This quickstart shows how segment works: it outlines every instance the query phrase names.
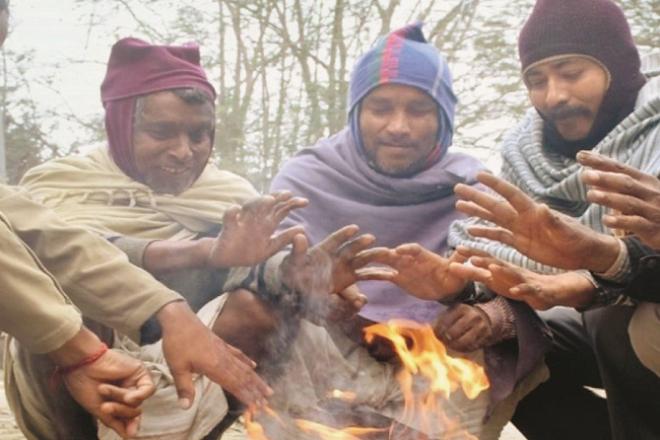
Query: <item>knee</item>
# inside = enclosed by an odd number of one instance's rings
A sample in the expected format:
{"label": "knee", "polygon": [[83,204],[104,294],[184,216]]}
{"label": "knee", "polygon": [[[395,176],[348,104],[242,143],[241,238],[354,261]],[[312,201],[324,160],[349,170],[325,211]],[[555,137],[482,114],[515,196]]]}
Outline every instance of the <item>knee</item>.
{"label": "knee", "polygon": [[590,339],[594,351],[601,364],[607,362],[612,365],[618,365],[623,354],[630,345],[627,328],[633,311],[633,307],[621,306],[610,306],[589,311],[584,313],[584,319],[585,327]]}
{"label": "knee", "polygon": [[628,332],[633,350],[640,362],[648,369],[660,377],[660,337],[657,330],[660,326],[660,304],[652,303],[640,303],[636,309],[629,323]]}

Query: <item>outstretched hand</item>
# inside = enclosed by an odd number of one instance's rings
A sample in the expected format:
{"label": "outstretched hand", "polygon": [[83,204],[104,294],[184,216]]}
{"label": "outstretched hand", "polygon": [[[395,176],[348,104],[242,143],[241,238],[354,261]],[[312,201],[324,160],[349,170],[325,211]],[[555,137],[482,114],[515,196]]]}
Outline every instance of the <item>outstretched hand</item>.
{"label": "outstretched hand", "polygon": [[256,363],[238,349],[226,343],[205,326],[183,301],[167,304],[155,315],[162,327],[163,352],[175,382],[180,404],[184,408],[188,408],[196,396],[192,378],[194,373],[203,374],[246,405],[264,405],[272,390],[255,372]]}
{"label": "outstretched hand", "polygon": [[350,286],[361,280],[380,279],[387,276],[391,269],[382,268],[374,270],[360,271],[361,265],[356,265],[353,261],[356,255],[370,246],[375,241],[375,237],[369,234],[365,234],[355,237],[359,230],[357,225],[349,225],[338,230],[329,235],[321,242],[310,248],[304,236],[298,235],[293,242],[293,248],[290,255],[286,257],[281,266],[284,282],[290,288],[308,294],[317,294],[340,293]]}
{"label": "outstretched hand", "polygon": [[382,272],[377,279],[393,282],[411,295],[424,300],[446,300],[461,292],[466,284],[465,280],[449,272],[449,263],[454,262],[461,263],[466,260],[462,255],[455,253],[449,258],[444,258],[416,243],[406,243],[393,249],[382,247],[361,251],[353,261],[354,266],[361,267],[373,263],[384,264],[395,270]]}
{"label": "outstretched hand", "polygon": [[456,208],[467,215],[479,217],[495,224],[500,227],[473,226],[467,230],[473,236],[499,241],[516,249],[525,255],[541,263],[568,270],[587,269],[597,272],[605,272],[615,260],[619,252],[619,245],[616,238],[603,234],[599,234],[570,217],[550,209],[547,205],[537,203],[515,186],[489,173],[480,172],[477,177],[480,182],[489,187],[501,197],[484,192],[463,184],[456,185],[455,192],[460,199],[456,204]]}
{"label": "outstretched hand", "polygon": [[516,300],[523,301],[535,309],[545,310],[558,305],[573,307],[583,307],[592,302],[595,294],[595,288],[587,278],[575,272],[568,272],[550,275],[537,273],[493,257],[484,252],[460,246],[456,250],[469,259],[471,265],[452,263],[449,270],[456,275],[482,283],[499,295]]}
{"label": "outstretched hand", "polygon": [[232,207],[224,214],[222,231],[214,241],[209,251],[207,266],[218,268],[255,265],[265,260],[292,242],[293,237],[304,232],[304,228],[300,226],[295,226],[275,234],[280,223],[292,210],[304,207],[309,203],[306,199],[292,196],[287,190],[270,195],[259,197],[240,207]]}
{"label": "outstretched hand", "polygon": [[606,157],[593,152],[583,151],[577,154],[577,159],[582,165],[591,169],[583,172],[582,177],[583,182],[590,187],[587,196],[588,200],[613,209],[614,213],[604,216],[603,223],[610,228],[629,231],[638,236],[643,243],[654,249],[660,249],[660,179]]}

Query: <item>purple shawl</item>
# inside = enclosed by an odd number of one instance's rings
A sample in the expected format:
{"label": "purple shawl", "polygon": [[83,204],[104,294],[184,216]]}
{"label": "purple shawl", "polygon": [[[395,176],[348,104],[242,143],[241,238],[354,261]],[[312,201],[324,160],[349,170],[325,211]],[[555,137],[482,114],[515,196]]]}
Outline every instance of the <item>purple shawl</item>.
{"label": "purple shawl", "polygon": [[[415,242],[437,253],[443,254],[447,249],[448,228],[452,221],[464,217],[454,209],[455,199],[452,188],[457,182],[475,184],[475,174],[484,167],[478,160],[464,154],[448,153],[437,163],[412,177],[394,178],[378,173],[370,167],[359,153],[350,131],[347,127],[334,136],[321,140],[314,147],[304,149],[286,163],[275,178],[271,186],[272,191],[285,189],[310,200],[309,207],[292,212],[280,227],[284,228],[299,224],[303,225],[312,244],[319,242],[330,233],[348,224],[358,224],[362,233],[370,233],[376,236],[376,245],[392,247],[409,242]],[[359,283],[360,290],[368,297],[369,303],[361,312],[362,317],[375,321],[384,321],[391,318],[407,318],[422,322],[432,322],[444,306],[436,302],[417,299],[390,283],[373,281]]]}

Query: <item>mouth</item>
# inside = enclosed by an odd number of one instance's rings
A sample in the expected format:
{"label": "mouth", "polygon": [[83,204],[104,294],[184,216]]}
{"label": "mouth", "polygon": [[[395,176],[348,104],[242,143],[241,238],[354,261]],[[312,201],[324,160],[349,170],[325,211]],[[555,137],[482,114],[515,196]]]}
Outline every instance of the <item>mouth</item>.
{"label": "mouth", "polygon": [[175,176],[185,174],[189,172],[190,171],[190,167],[185,167],[181,168],[173,167],[159,166],[158,169],[165,173]]}

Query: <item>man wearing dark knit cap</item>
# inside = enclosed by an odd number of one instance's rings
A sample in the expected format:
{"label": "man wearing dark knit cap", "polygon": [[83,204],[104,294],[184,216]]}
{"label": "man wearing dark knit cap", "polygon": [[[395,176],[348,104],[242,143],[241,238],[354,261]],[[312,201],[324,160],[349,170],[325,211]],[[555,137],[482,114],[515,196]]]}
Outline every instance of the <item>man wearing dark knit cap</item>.
{"label": "man wearing dark knit cap", "polygon": [[[613,235],[615,226],[608,217],[607,203],[587,190],[599,183],[583,168],[604,166],[597,158],[600,154],[651,176],[660,176],[660,81],[657,77],[659,56],[650,56],[643,69],[627,22],[621,9],[611,0],[538,0],[519,37],[519,51],[523,78],[533,107],[519,124],[505,136],[502,147],[503,162],[502,177],[534,200],[572,217],[598,233]],[[492,256],[481,261],[482,269],[491,269],[494,262],[508,269],[491,271],[488,276],[498,278],[507,274],[498,293],[515,298],[509,289],[525,284],[535,287],[534,293],[518,297],[544,310],[557,304],[587,310],[582,316],[570,308],[556,308],[541,314],[554,332],[554,348],[547,358],[552,377],[521,403],[513,421],[529,439],[581,438],[659,438],[659,378],[654,371],[642,364],[631,344],[633,323],[638,336],[641,317],[631,320],[637,310],[657,309],[657,294],[628,293],[623,283],[639,265],[644,254],[634,240],[608,240],[615,252],[596,252],[602,261],[596,267],[578,266],[592,270],[561,272],[556,267],[566,267],[563,261],[547,267],[546,255],[529,258],[541,248],[522,247],[524,254],[510,246],[512,240],[472,220],[453,224],[449,242],[455,245],[464,245]],[[657,335],[660,328],[659,313],[645,313],[642,326],[652,335]],[[469,214],[500,222],[468,202],[458,202],[459,209]],[[607,403],[585,389],[584,385],[607,388]],[[458,187],[458,195],[469,201],[480,200],[470,188]],[[571,247],[567,246],[563,253],[571,255]],[[484,277],[474,269],[474,278]]]}
{"label": "man wearing dark knit cap", "polygon": [[[335,263],[346,260],[370,244],[371,237],[356,237],[357,227],[344,228],[308,251],[302,227],[295,227],[273,234],[279,223],[291,210],[306,205],[306,201],[283,192],[261,197],[247,180],[209,164],[214,138],[215,121],[214,90],[200,64],[198,45],[170,46],[153,45],[134,38],[124,38],[113,45],[101,94],[105,109],[108,144],[85,155],[54,160],[28,171],[21,182],[34,198],[57,212],[66,222],[99,233],[125,252],[132,263],[145,269],[169,287],[182,294],[204,323],[226,342],[245,352],[236,355],[252,365],[250,358],[260,362],[262,373],[272,359],[282,355],[289,331],[293,331],[307,291],[300,275],[320,268],[306,259],[310,255],[321,252],[330,257],[319,261],[331,276],[358,277],[346,263],[340,270]],[[140,345],[119,334],[114,337],[115,347],[143,359],[156,379],[157,395],[148,402],[137,437],[190,439],[203,438],[221,421],[228,411],[227,390],[244,403],[253,403],[241,395],[242,390],[224,388],[203,375],[195,378],[194,387],[200,398],[180,402],[189,409],[187,417],[169,417],[171,413],[180,414],[174,378],[164,362],[160,323],[153,319],[141,327]],[[28,373],[34,363],[26,355],[15,380],[19,392],[33,388]],[[117,435],[99,425],[100,438],[113,438]],[[291,253],[278,251],[293,241]],[[71,419],[60,418],[61,425],[71,424]],[[224,362],[218,362],[218,371],[225,371]],[[350,250],[341,246],[352,239]],[[89,425],[84,417],[76,425]]]}

